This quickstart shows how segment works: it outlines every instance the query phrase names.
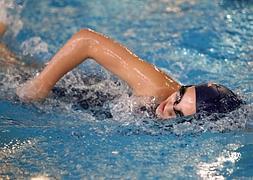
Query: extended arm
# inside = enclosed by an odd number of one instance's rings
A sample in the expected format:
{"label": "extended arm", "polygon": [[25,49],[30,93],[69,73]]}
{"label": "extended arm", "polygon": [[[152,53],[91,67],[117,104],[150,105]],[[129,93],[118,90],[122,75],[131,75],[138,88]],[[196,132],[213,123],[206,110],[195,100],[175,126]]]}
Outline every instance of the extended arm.
{"label": "extended arm", "polygon": [[126,48],[109,38],[90,30],[85,29],[78,32],[60,49],[41,73],[32,80],[28,82],[22,87],[18,89],[17,93],[23,100],[32,100],[43,99],[49,92],[61,77],[88,58],[92,58],[98,63],[128,83],[136,95],[164,97],[167,97],[179,88],[179,84],[171,78],[150,64],[140,59]]}

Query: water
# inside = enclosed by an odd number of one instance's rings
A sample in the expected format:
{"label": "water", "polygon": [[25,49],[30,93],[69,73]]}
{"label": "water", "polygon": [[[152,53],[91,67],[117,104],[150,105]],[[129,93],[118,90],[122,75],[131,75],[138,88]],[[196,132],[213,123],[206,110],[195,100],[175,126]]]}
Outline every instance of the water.
{"label": "water", "polygon": [[[212,81],[224,84],[234,90],[246,100],[247,104],[241,108],[216,121],[206,119],[181,122],[177,120],[159,122],[154,119],[143,116],[133,116],[129,108],[132,99],[127,96],[129,91],[125,83],[117,79],[111,74],[90,61],[85,63],[73,72],[69,73],[57,86],[92,90],[95,92],[103,90],[109,93],[120,96],[114,100],[106,103],[104,108],[92,107],[85,109],[76,108],[74,100],[68,99],[62,99],[51,95],[45,102],[27,104],[21,103],[15,97],[15,88],[21,83],[24,76],[30,77],[36,74],[38,70],[22,67],[0,67],[0,178],[21,178],[42,177],[52,179],[96,179],[100,178],[147,179],[216,179],[252,179],[253,162],[253,117],[252,110],[253,84],[252,74],[253,63],[253,4],[249,1],[199,1],[144,0],[140,1],[123,0],[119,1],[115,0],[73,1],[64,0],[40,1],[24,0],[14,1],[0,0],[0,18],[9,25],[9,30],[2,40],[24,61],[31,64],[44,64],[73,33],[84,27],[88,27],[105,34],[124,44],[142,58],[156,65],[172,75],[185,85],[207,81]],[[109,109],[113,117],[109,118],[96,111],[101,112],[105,108]],[[99,76],[100,81],[93,78],[86,83],[81,80],[86,76]],[[85,97],[96,96],[93,92]]]}

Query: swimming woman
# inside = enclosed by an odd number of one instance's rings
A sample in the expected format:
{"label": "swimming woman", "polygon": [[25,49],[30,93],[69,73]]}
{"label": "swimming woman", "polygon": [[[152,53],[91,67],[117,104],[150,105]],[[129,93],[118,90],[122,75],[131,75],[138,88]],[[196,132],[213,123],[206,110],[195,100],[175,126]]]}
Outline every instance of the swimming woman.
{"label": "swimming woman", "polygon": [[184,86],[171,77],[147,62],[141,59],[130,51],[125,47],[111,39],[103,35],[88,29],[83,29],[73,35],[67,43],[56,53],[39,75],[36,76],[19,87],[16,92],[20,99],[27,102],[42,100],[47,97],[49,93],[58,81],[68,72],[89,58],[91,58],[99,64],[126,82],[131,87],[134,97],[135,95],[149,101],[139,101],[145,105],[152,103],[150,102],[157,104],[153,112],[160,118],[165,119],[180,116],[186,116],[193,115],[200,112],[211,113],[224,113],[232,111],[239,107],[242,101],[231,91],[222,85],[211,83],[196,85]]}

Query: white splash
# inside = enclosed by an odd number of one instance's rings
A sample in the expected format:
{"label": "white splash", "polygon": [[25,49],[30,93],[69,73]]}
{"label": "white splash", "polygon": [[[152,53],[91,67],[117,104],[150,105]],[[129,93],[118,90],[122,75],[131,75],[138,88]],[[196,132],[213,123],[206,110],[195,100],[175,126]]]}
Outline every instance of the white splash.
{"label": "white splash", "polygon": [[21,20],[20,15],[22,11],[23,7],[24,6],[18,5],[16,4],[14,0],[1,0],[0,3],[0,21],[8,26],[8,29],[7,33],[14,37],[18,36],[17,35],[23,27],[23,23]]}
{"label": "white splash", "polygon": [[43,41],[40,37],[33,37],[25,41],[21,44],[21,48],[23,51],[23,55],[29,55],[33,56],[41,53],[48,53],[48,44]]}

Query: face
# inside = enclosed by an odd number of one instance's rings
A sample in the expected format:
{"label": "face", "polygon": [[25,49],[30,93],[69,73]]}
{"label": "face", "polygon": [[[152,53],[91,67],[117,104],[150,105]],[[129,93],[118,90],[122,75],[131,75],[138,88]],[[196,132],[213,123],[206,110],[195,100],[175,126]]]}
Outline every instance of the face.
{"label": "face", "polygon": [[156,110],[156,114],[158,117],[163,119],[174,118],[178,116],[185,116],[192,115],[196,113],[196,102],[195,87],[193,86],[192,86],[185,88],[181,88],[181,92],[179,91],[178,91],[174,93],[165,100],[158,106]]}

